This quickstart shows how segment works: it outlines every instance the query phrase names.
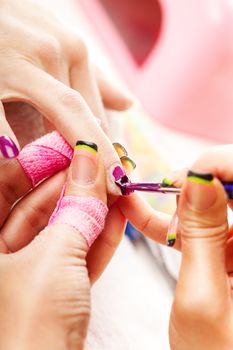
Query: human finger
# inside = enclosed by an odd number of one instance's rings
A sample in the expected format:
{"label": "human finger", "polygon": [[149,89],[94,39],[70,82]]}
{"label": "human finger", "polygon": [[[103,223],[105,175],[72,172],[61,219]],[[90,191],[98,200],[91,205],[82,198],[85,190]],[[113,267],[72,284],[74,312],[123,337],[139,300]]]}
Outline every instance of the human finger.
{"label": "human finger", "polygon": [[[110,141],[104,133],[87,104],[79,93],[58,81],[51,76],[37,68],[29,64],[25,64],[21,69],[22,78],[26,75],[30,84],[17,83],[12,86],[13,90],[20,94],[21,98],[36,106],[37,109],[53,123],[56,128],[73,147],[75,143],[78,135],[78,139],[92,140],[97,144],[100,152],[103,156],[107,177],[108,191],[113,194],[120,194],[120,190],[115,184],[116,176],[119,177],[124,173],[119,158]],[[34,85],[33,90],[28,86]]]}
{"label": "human finger", "polygon": [[78,91],[87,103],[91,110],[94,116],[96,116],[101,122],[101,127],[107,135],[109,132],[109,128],[106,115],[96,80],[93,69],[89,61],[87,50],[84,45],[81,50],[82,52],[82,59],[80,59],[80,50],[79,46],[76,50],[73,50],[72,56],[70,72],[70,85],[74,90]]}
{"label": "human finger", "polygon": [[6,119],[3,105],[1,101],[0,102],[0,166],[2,163],[2,159],[9,159],[16,158],[19,153],[19,145],[16,136],[15,136],[13,131],[8,123]]}
{"label": "human finger", "polygon": [[17,251],[30,243],[37,234],[46,226],[60,195],[62,187],[64,184],[66,176],[66,172],[64,171],[57,174],[43,182],[32,191],[30,192],[14,206],[7,220],[1,229],[0,236],[8,248],[9,251],[13,252]]}
{"label": "human finger", "polygon": [[138,231],[161,244],[166,244],[166,236],[170,222],[171,216],[167,214],[153,210],[149,204],[140,196],[135,193],[129,196],[125,197],[121,196],[118,200],[118,205],[123,214]]}
{"label": "human finger", "polygon": [[109,263],[117,248],[123,236],[126,224],[126,219],[119,208],[116,201],[109,210],[108,216],[107,216],[104,229],[101,234],[95,241],[88,252],[87,257],[87,264],[89,276],[90,280],[92,284],[98,279],[105,269]]}
{"label": "human finger", "polygon": [[33,187],[43,180],[66,168],[70,163],[73,152],[71,148],[57,132],[53,132],[53,133],[46,135],[27,145],[22,149],[17,159],[14,159],[9,162],[3,162],[0,174],[0,210],[1,214],[0,219],[0,224],[3,223],[11,208],[16,201],[23,196]]}
{"label": "human finger", "polygon": [[103,73],[100,69],[96,69],[96,74],[98,86],[103,102],[104,106],[109,109],[120,111],[123,111],[128,109],[132,106],[134,102],[132,97],[128,95],[119,88],[112,84],[112,82],[105,77]]}
{"label": "human finger", "polygon": [[187,175],[188,169],[188,168],[184,167],[186,168],[179,169],[172,172],[166,176],[163,180],[163,184],[170,186],[181,187],[185,180]]}
{"label": "human finger", "polygon": [[197,169],[201,169],[205,173],[211,173],[215,176],[221,180],[226,181],[233,181],[233,169],[231,161],[233,154],[233,147],[232,143],[227,145],[222,145],[213,147],[208,150],[202,154],[202,156],[197,159],[192,168],[193,170]]}
{"label": "human finger", "polygon": [[229,285],[227,277],[225,261],[225,249],[228,232],[227,213],[227,199],[224,189],[219,180],[213,178],[212,174],[190,171],[183,186],[178,208],[179,224],[179,228],[182,245],[182,260],[180,273],[176,293],[176,299],[180,306],[188,305],[188,301],[192,301],[189,312],[198,305],[202,304],[207,309],[213,307],[219,312],[223,295],[227,296],[229,289]]}

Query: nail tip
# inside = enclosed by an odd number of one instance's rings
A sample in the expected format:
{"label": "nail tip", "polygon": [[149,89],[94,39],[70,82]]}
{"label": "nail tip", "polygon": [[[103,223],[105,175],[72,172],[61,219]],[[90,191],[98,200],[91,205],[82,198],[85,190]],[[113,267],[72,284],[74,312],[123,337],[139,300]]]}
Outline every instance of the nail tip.
{"label": "nail tip", "polygon": [[164,178],[162,181],[162,183],[163,187],[170,186],[174,185],[173,184],[173,182],[168,178]]}
{"label": "nail tip", "polygon": [[213,181],[214,178],[212,174],[210,173],[199,173],[192,170],[189,170],[187,174],[187,178],[189,179],[190,178],[196,178],[209,182]]}
{"label": "nail tip", "polygon": [[96,144],[92,142],[80,140],[78,140],[75,145],[75,147],[80,146],[87,146],[93,149],[97,152],[98,151],[98,147],[97,144]]}
{"label": "nail tip", "polygon": [[122,156],[120,159],[122,163],[123,162],[125,161],[130,163],[132,167],[132,171],[133,170],[136,168],[136,164],[130,157],[126,156]]}
{"label": "nail tip", "polygon": [[167,244],[168,247],[173,247],[175,245],[176,239],[170,239],[172,240],[168,240],[166,244]]}
{"label": "nail tip", "polygon": [[123,156],[127,156],[128,154],[127,150],[125,148],[121,143],[115,142],[114,141],[113,146],[118,154],[119,156],[119,152],[118,150],[119,148],[122,152]]}

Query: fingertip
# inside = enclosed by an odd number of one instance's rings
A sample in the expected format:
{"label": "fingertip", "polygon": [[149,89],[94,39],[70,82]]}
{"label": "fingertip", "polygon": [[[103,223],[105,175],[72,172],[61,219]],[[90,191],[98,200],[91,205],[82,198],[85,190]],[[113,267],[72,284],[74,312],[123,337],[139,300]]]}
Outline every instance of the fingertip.
{"label": "fingertip", "polygon": [[163,180],[163,185],[168,186],[170,186],[181,187],[185,180],[187,173],[188,169],[186,168],[181,168],[183,169],[179,169],[172,172],[166,177]]}
{"label": "fingertip", "polygon": [[124,111],[130,108],[135,103],[135,99],[131,94],[121,90],[121,89],[113,85],[105,79],[101,78],[100,80],[99,78],[99,86],[103,102],[105,107],[109,109],[120,111]]}
{"label": "fingertip", "polygon": [[111,109],[114,109],[118,111],[124,111],[130,109],[134,103],[134,100],[130,97],[127,96],[123,94],[118,92],[118,96],[116,96],[114,100],[113,100],[111,105]]}
{"label": "fingertip", "polygon": [[99,153],[98,152],[98,147],[95,143],[87,141],[83,141],[79,140],[76,144],[74,149],[74,153],[69,172],[67,187],[64,195],[94,196],[106,203],[106,189],[105,174],[103,162]]}

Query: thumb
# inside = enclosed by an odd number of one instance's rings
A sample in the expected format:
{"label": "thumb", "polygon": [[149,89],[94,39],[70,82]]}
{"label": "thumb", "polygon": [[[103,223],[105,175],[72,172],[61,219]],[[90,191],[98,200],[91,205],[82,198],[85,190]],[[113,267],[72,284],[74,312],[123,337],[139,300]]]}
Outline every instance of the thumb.
{"label": "thumb", "polygon": [[181,292],[183,298],[191,296],[195,294],[195,297],[203,299],[205,295],[210,302],[210,296],[217,293],[220,295],[227,292],[227,278],[225,264],[225,245],[228,231],[227,216],[227,200],[225,192],[219,180],[215,178],[210,174],[205,174],[189,171],[183,186],[178,208],[179,224],[179,228],[181,236],[182,252],[182,261],[177,292]]}

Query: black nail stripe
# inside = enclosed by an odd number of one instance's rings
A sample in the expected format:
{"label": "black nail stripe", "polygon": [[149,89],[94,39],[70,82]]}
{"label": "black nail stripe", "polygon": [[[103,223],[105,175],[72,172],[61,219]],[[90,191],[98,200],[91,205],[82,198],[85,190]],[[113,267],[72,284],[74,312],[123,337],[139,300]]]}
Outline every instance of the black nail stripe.
{"label": "black nail stripe", "polygon": [[212,174],[208,173],[199,173],[189,170],[187,176],[188,177],[192,177],[192,176],[200,178],[204,180],[211,181],[212,181],[214,177],[213,176]]}
{"label": "black nail stripe", "polygon": [[176,241],[176,239],[172,239],[167,241],[167,246],[170,247],[174,246]]}
{"label": "black nail stripe", "polygon": [[76,142],[76,146],[81,145],[86,145],[96,150],[97,152],[98,150],[98,146],[94,143],[86,141],[82,141],[80,140]]}

